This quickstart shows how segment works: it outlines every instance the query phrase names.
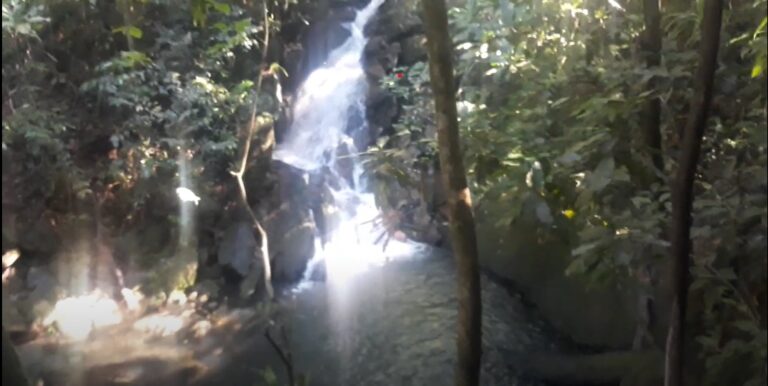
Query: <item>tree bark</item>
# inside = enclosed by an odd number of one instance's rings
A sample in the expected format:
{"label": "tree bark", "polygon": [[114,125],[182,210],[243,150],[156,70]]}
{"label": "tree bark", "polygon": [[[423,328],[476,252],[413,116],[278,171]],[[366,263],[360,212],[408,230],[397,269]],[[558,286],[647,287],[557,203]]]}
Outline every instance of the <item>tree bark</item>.
{"label": "tree bark", "polygon": [[452,60],[452,45],[448,30],[446,6],[444,0],[422,0],[427,40],[431,84],[434,95],[440,166],[447,196],[452,244],[457,266],[458,302],[459,302],[457,347],[458,351],[458,360],[455,377],[455,384],[461,386],[478,385],[481,360],[481,302],[477,244],[471,200],[461,153],[454,86],[454,78]]}
{"label": "tree bark", "polygon": [[[649,69],[657,67],[661,64],[662,35],[661,32],[661,15],[659,5],[659,0],[644,0],[643,5],[644,21],[645,23],[643,55],[645,59],[646,65]],[[660,101],[658,97],[652,97],[646,104],[643,110],[643,130],[646,150],[649,154],[653,165],[659,172],[663,172],[664,168],[661,145],[661,131],[660,127],[661,117]],[[657,84],[656,79],[652,77],[646,86],[646,91],[651,91],[655,90]]]}
{"label": "tree bark", "polygon": [[685,127],[677,174],[672,191],[672,223],[671,236],[673,265],[671,282],[674,293],[673,307],[667,340],[666,357],[665,386],[684,386],[685,354],[685,323],[689,282],[689,273],[691,246],[690,229],[692,222],[693,184],[701,147],[702,139],[707,123],[712,98],[715,70],[716,72],[722,17],[722,0],[705,0],[703,18],[701,25],[700,62],[695,81],[696,88],[691,104],[690,114]]}
{"label": "tree bark", "polygon": [[18,356],[11,342],[8,334],[4,326],[2,326],[2,385],[17,386],[28,386],[29,383],[24,373]]}

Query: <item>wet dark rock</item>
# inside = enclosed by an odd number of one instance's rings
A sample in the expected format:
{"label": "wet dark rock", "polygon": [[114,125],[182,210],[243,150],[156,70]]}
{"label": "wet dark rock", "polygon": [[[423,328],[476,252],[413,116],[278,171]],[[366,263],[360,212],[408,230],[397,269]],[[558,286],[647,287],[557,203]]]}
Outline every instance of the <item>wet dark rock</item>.
{"label": "wet dark rock", "polygon": [[383,36],[375,36],[370,38],[365,48],[362,60],[367,73],[371,76],[372,71],[369,68],[377,65],[384,70],[385,73],[391,71],[394,67],[398,65],[397,61],[398,57],[401,52],[401,47],[399,42],[387,42]]}
{"label": "wet dark rock", "polygon": [[314,254],[315,227],[311,221],[306,221],[302,223],[294,226],[276,240],[274,251],[273,275],[276,280],[284,280],[294,282],[301,279],[307,264]]}
{"label": "wet dark rock", "polygon": [[391,42],[397,41],[423,32],[423,24],[419,16],[421,13],[417,11],[420,8],[416,8],[406,0],[392,0],[384,3],[377,14],[371,20],[364,31],[367,36],[380,36],[384,37],[386,41]]}
{"label": "wet dark rock", "polygon": [[[555,228],[542,225],[535,214],[536,201],[532,199],[514,223],[506,227],[497,227],[505,203],[486,200],[476,212],[478,242],[481,265],[499,275],[516,283],[527,298],[537,306],[544,318],[577,343],[593,346],[621,349],[632,346],[638,319],[635,284],[626,282],[616,285],[595,286],[579,277],[566,275],[565,271],[571,260],[571,248],[567,242],[567,235],[557,234]],[[604,310],[611,310],[611,318],[605,318]]]}
{"label": "wet dark rock", "polygon": [[[325,64],[331,52],[342,44],[350,35],[350,31],[341,24],[349,19],[350,14],[350,10],[346,8],[340,9],[333,9],[325,19],[319,20],[310,25],[306,32],[303,42],[304,52],[303,65],[299,75],[302,80],[313,70]],[[351,12],[352,17],[354,17],[354,11]]]}
{"label": "wet dark rock", "polygon": [[251,224],[244,222],[238,222],[233,224],[225,230],[223,238],[218,250],[218,263],[223,266],[230,268],[243,277],[247,276],[252,270],[263,271],[262,260],[259,255],[260,251],[258,243],[253,231]]}
{"label": "wet dark rock", "polygon": [[427,61],[427,53],[425,44],[426,42],[426,37],[421,34],[417,34],[406,38],[400,41],[401,48],[400,55],[398,59],[398,64],[402,66],[410,66],[418,62]]}
{"label": "wet dark rock", "polygon": [[26,285],[28,290],[30,290],[29,298],[34,302],[45,300],[55,301],[56,295],[56,289],[58,285],[56,278],[49,269],[42,267],[31,267],[28,271],[26,277]]}
{"label": "wet dark rock", "polygon": [[273,276],[274,280],[294,282],[300,279],[308,262],[314,256],[315,223],[312,218],[311,209],[313,197],[304,176],[304,172],[276,160],[272,166],[277,178],[277,183],[273,188],[270,195],[265,201],[262,210],[264,214],[263,226],[267,234]]}
{"label": "wet dark rock", "polygon": [[29,224],[17,224],[18,230],[18,237],[17,244],[23,255],[30,257],[50,258],[61,246],[61,240],[55,229],[51,223],[41,216],[35,221]]}
{"label": "wet dark rock", "polygon": [[314,281],[322,282],[326,280],[327,276],[327,269],[325,261],[319,261],[309,268],[309,280]]}

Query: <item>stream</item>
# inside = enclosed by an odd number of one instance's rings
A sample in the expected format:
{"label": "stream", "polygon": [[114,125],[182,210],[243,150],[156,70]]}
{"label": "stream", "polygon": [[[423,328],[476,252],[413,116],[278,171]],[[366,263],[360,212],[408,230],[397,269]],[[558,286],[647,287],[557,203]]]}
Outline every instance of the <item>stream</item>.
{"label": "stream", "polygon": [[[327,243],[316,242],[318,252],[308,268],[324,263],[327,274],[326,282],[305,281],[281,300],[288,310],[283,319],[296,343],[291,349],[296,370],[308,375],[312,385],[445,385],[453,383],[456,319],[455,269],[451,258],[444,252],[408,241],[394,239],[382,246],[378,235],[382,232],[371,221],[379,212],[372,194],[366,188],[359,156],[352,156],[353,178],[338,178],[342,185],[333,191],[334,205],[341,209],[341,224],[332,232]],[[364,100],[368,86],[361,59],[367,40],[363,29],[385,0],[371,0],[369,4],[358,11],[354,20],[344,26],[350,30],[350,37],[340,46],[331,52],[325,64],[311,73],[298,90],[293,122],[284,141],[278,145],[273,158],[313,174],[322,169],[338,176],[345,175],[335,159],[342,145],[356,155],[352,139],[355,132],[366,129],[366,119],[358,120],[352,117],[365,117]],[[519,299],[497,284],[486,278],[482,284],[484,313],[483,317],[484,345],[482,385],[534,385],[538,383],[517,376],[509,354],[556,350],[556,342]],[[360,127],[350,127],[350,122],[363,121]]]}
{"label": "stream", "polygon": [[[455,363],[456,300],[454,263],[445,251],[425,248],[409,258],[391,262],[381,267],[369,270],[339,284],[320,282],[306,284],[298,290],[286,291],[279,298],[280,310],[278,320],[288,328],[291,344],[284,348],[291,352],[296,374],[305,374],[312,385],[448,385],[453,383],[453,367]],[[568,347],[520,298],[497,282],[484,275],[482,281],[483,320],[483,361],[481,384],[489,386],[542,385],[546,383],[520,376],[513,359],[532,353],[550,353],[561,352]],[[224,369],[200,384],[252,385],[260,366],[270,366],[281,380],[286,380],[285,368],[258,330],[259,339],[255,341]]]}

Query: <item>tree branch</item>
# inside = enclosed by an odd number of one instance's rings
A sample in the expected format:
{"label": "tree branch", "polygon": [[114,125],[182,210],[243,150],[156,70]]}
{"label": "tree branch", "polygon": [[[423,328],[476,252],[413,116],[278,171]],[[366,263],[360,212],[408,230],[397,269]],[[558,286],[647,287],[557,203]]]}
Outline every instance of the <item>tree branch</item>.
{"label": "tree branch", "polygon": [[[288,352],[282,350],[278,343],[273,339],[270,333],[269,326],[265,331],[265,336],[273,348],[278,354],[281,360],[285,365],[288,376],[289,386],[295,386],[295,381],[293,363],[292,356],[289,350]],[[287,344],[288,340],[286,332],[284,326],[281,326],[281,332],[283,341]]]}

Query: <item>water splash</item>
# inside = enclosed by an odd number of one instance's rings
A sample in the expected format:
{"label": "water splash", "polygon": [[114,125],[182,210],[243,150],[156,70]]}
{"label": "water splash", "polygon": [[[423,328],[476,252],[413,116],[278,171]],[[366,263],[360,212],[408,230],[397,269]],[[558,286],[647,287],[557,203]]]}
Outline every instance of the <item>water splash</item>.
{"label": "water splash", "polygon": [[[285,141],[278,146],[273,158],[307,171],[314,171],[325,166],[331,167],[331,173],[344,174],[332,169],[336,162],[337,148],[343,145],[354,155],[355,149],[349,134],[365,129],[365,122],[358,127],[348,127],[352,116],[365,117],[365,97],[367,89],[367,82],[361,59],[367,40],[363,32],[365,26],[385,0],[372,0],[370,4],[358,11],[353,22],[346,25],[350,32],[350,37],[330,54],[326,65],[313,71],[300,87],[294,110],[294,120]],[[361,180],[362,170],[356,157],[352,156],[354,168],[351,184],[340,178],[343,187],[333,192],[335,204],[341,209],[341,222],[324,245],[318,237],[316,241],[316,254],[309,264],[303,285],[298,288],[303,288],[318,265],[325,264],[327,280],[331,283],[342,284],[358,273],[393,260],[413,255],[419,244],[407,241],[390,240],[383,249],[383,239],[388,238],[381,226],[374,221],[380,214],[375,203],[374,195],[365,191]]]}

